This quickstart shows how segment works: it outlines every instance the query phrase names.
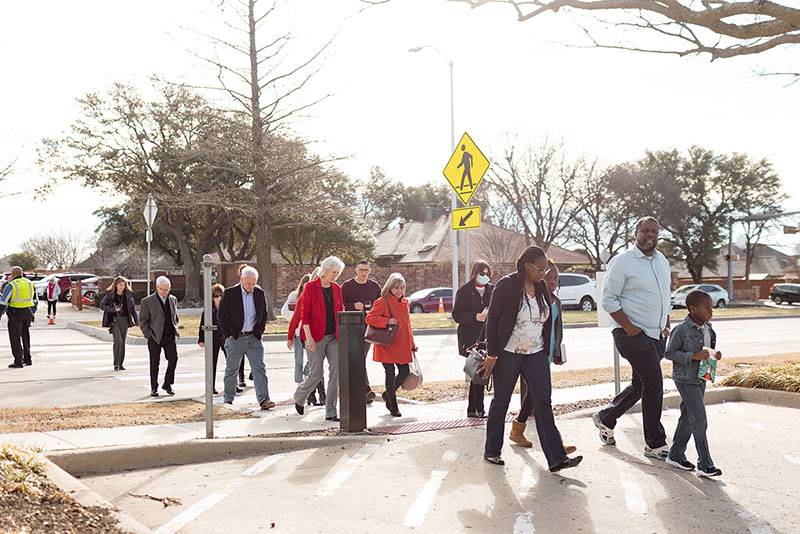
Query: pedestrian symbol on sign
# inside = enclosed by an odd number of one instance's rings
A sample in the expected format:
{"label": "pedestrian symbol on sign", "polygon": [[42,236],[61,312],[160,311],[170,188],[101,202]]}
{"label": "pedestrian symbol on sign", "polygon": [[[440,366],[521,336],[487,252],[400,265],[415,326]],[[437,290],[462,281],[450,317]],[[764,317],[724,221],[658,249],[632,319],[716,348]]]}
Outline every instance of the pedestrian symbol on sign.
{"label": "pedestrian symbol on sign", "polygon": [[479,187],[483,177],[489,168],[490,163],[467,133],[465,132],[452,154],[443,172],[449,183],[457,196],[464,205],[468,205]]}
{"label": "pedestrian symbol on sign", "polygon": [[473,157],[470,153],[466,151],[466,145],[462,144],[461,147],[462,153],[461,163],[459,163],[458,168],[463,167],[463,171],[461,179],[461,183],[459,189],[464,190],[464,182],[465,178],[469,178],[469,190],[473,190],[473,182],[471,174],[471,170]]}

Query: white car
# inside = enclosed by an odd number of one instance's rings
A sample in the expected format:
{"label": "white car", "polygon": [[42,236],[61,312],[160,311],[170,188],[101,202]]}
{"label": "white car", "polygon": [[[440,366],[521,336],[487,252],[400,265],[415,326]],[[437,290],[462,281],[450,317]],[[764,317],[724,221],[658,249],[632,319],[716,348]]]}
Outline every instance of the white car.
{"label": "white car", "polygon": [[558,296],[561,299],[563,308],[575,308],[582,311],[592,311],[596,309],[597,297],[597,288],[595,280],[583,274],[571,273],[559,273],[559,288],[557,292]]}
{"label": "white car", "polygon": [[57,274],[51,274],[46,276],[40,280],[34,282],[35,289],[40,299],[44,299],[47,286],[50,280],[54,278],[59,279],[62,292],[59,299],[63,302],[70,300],[71,296],[71,290],[70,288],[71,282],[80,280],[82,283],[82,291],[85,297],[92,298],[99,290],[98,284],[99,282],[99,277],[90,273],[70,273],[64,274],[61,273]]}
{"label": "white car", "polygon": [[673,307],[686,307],[686,296],[693,290],[699,290],[708,293],[712,299],[713,306],[717,308],[726,308],[729,302],[729,296],[727,291],[718,285],[708,284],[695,284],[678,287],[672,294],[671,299]]}

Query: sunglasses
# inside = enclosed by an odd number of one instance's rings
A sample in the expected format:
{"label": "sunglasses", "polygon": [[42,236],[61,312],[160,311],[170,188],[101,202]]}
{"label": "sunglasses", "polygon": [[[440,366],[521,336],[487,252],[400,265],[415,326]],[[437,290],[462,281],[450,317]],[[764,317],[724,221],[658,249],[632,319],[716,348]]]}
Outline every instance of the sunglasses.
{"label": "sunglasses", "polygon": [[528,265],[532,266],[537,272],[544,274],[548,273],[551,269],[551,267],[548,263],[547,267],[541,268],[532,263],[528,263]]}

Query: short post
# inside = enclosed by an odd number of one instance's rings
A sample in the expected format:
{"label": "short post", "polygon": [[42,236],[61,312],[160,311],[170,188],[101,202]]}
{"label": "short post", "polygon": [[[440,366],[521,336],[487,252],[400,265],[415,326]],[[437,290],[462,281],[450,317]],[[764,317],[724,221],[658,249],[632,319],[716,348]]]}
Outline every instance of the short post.
{"label": "short post", "polygon": [[361,432],[367,428],[366,405],[366,398],[365,394],[366,386],[364,373],[365,343],[364,338],[366,326],[364,313],[359,311],[346,311],[338,313],[338,336],[339,368],[340,424],[340,429],[345,432]]}
{"label": "short post", "polygon": [[205,346],[205,407],[206,439],[213,439],[214,435],[213,422],[213,384],[214,380],[213,359],[213,341],[214,331],[217,327],[213,325],[212,314],[212,293],[211,289],[212,277],[212,269],[213,263],[211,255],[205,254],[202,259],[203,277],[204,309],[204,314],[205,320],[204,324]]}

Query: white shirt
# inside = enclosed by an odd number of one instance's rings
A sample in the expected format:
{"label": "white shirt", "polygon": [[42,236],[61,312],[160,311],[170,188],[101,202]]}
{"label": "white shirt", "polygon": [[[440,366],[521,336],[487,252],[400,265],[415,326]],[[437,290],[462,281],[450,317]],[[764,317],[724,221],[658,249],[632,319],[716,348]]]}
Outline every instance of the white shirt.
{"label": "white shirt", "polygon": [[[659,340],[666,325],[671,308],[671,275],[669,263],[665,256],[656,250],[651,257],[646,255],[636,246],[612,258],[604,282],[601,301],[604,310],[610,314],[622,310],[632,323],[652,339]],[[614,328],[621,327],[612,318]]]}
{"label": "white shirt", "polygon": [[[286,301],[283,306],[281,310],[282,315],[286,321],[291,322],[296,311],[290,309],[290,305],[296,305],[298,301],[297,290],[293,290],[288,296]],[[297,337],[300,335],[300,328],[299,325],[294,336]]]}
{"label": "white shirt", "polygon": [[527,303],[523,302],[521,309],[519,310],[516,323],[508,342],[504,350],[513,353],[523,355],[529,355],[537,353],[544,350],[543,326],[549,317],[549,308],[546,308],[540,312],[536,298],[526,295]]}

